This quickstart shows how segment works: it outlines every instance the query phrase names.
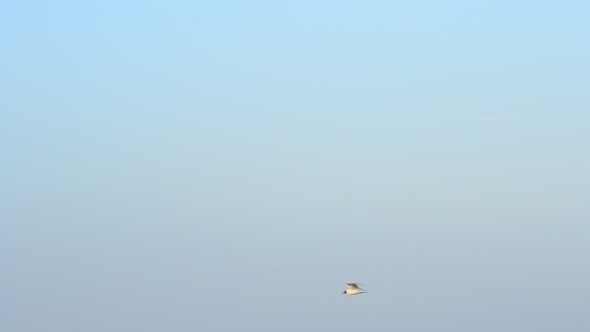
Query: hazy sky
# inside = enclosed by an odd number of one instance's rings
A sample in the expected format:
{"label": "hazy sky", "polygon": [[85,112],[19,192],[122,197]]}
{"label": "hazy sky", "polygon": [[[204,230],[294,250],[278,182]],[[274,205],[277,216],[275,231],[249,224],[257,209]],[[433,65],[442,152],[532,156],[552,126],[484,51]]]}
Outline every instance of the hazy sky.
{"label": "hazy sky", "polygon": [[[9,1],[0,5],[0,330],[4,332],[256,331],[307,332],[321,331],[586,332],[590,330],[590,7],[588,1],[416,1],[395,5],[393,1]],[[354,297],[341,296],[347,282],[363,282],[368,293]]]}

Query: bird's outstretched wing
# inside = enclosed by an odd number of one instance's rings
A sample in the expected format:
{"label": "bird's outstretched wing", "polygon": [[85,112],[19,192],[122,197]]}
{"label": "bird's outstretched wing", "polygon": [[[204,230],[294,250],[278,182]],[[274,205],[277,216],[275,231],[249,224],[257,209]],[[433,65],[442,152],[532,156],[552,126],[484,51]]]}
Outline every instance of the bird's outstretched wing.
{"label": "bird's outstretched wing", "polygon": [[363,290],[357,285],[360,283],[347,283],[348,288],[350,289],[354,289]]}

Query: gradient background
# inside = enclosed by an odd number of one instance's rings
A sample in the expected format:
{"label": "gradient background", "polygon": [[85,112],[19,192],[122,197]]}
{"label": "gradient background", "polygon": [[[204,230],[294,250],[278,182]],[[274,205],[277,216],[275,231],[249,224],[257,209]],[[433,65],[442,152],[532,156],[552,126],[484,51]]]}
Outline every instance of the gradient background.
{"label": "gradient background", "polygon": [[[387,1],[100,1],[92,4],[78,1],[13,1],[0,5],[0,330],[5,332],[208,331],[590,331],[590,3],[586,1],[416,1],[402,5]],[[365,283],[366,295],[354,297],[339,295],[349,281]]]}

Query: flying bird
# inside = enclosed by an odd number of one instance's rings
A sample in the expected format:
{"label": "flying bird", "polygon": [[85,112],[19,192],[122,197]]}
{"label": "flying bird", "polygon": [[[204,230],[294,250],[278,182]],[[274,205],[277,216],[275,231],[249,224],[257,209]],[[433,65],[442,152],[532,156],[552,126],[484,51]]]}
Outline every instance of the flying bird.
{"label": "flying bird", "polygon": [[358,283],[347,283],[348,288],[341,294],[352,295],[358,295],[366,292],[358,286]]}

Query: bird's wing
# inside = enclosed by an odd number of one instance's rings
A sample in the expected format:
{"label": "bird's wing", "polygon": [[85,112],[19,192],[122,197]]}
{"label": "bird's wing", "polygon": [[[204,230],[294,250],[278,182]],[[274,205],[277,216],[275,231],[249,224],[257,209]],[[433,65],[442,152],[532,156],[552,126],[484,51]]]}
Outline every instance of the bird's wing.
{"label": "bird's wing", "polygon": [[358,283],[347,283],[349,289],[360,289],[360,287],[356,284]]}

